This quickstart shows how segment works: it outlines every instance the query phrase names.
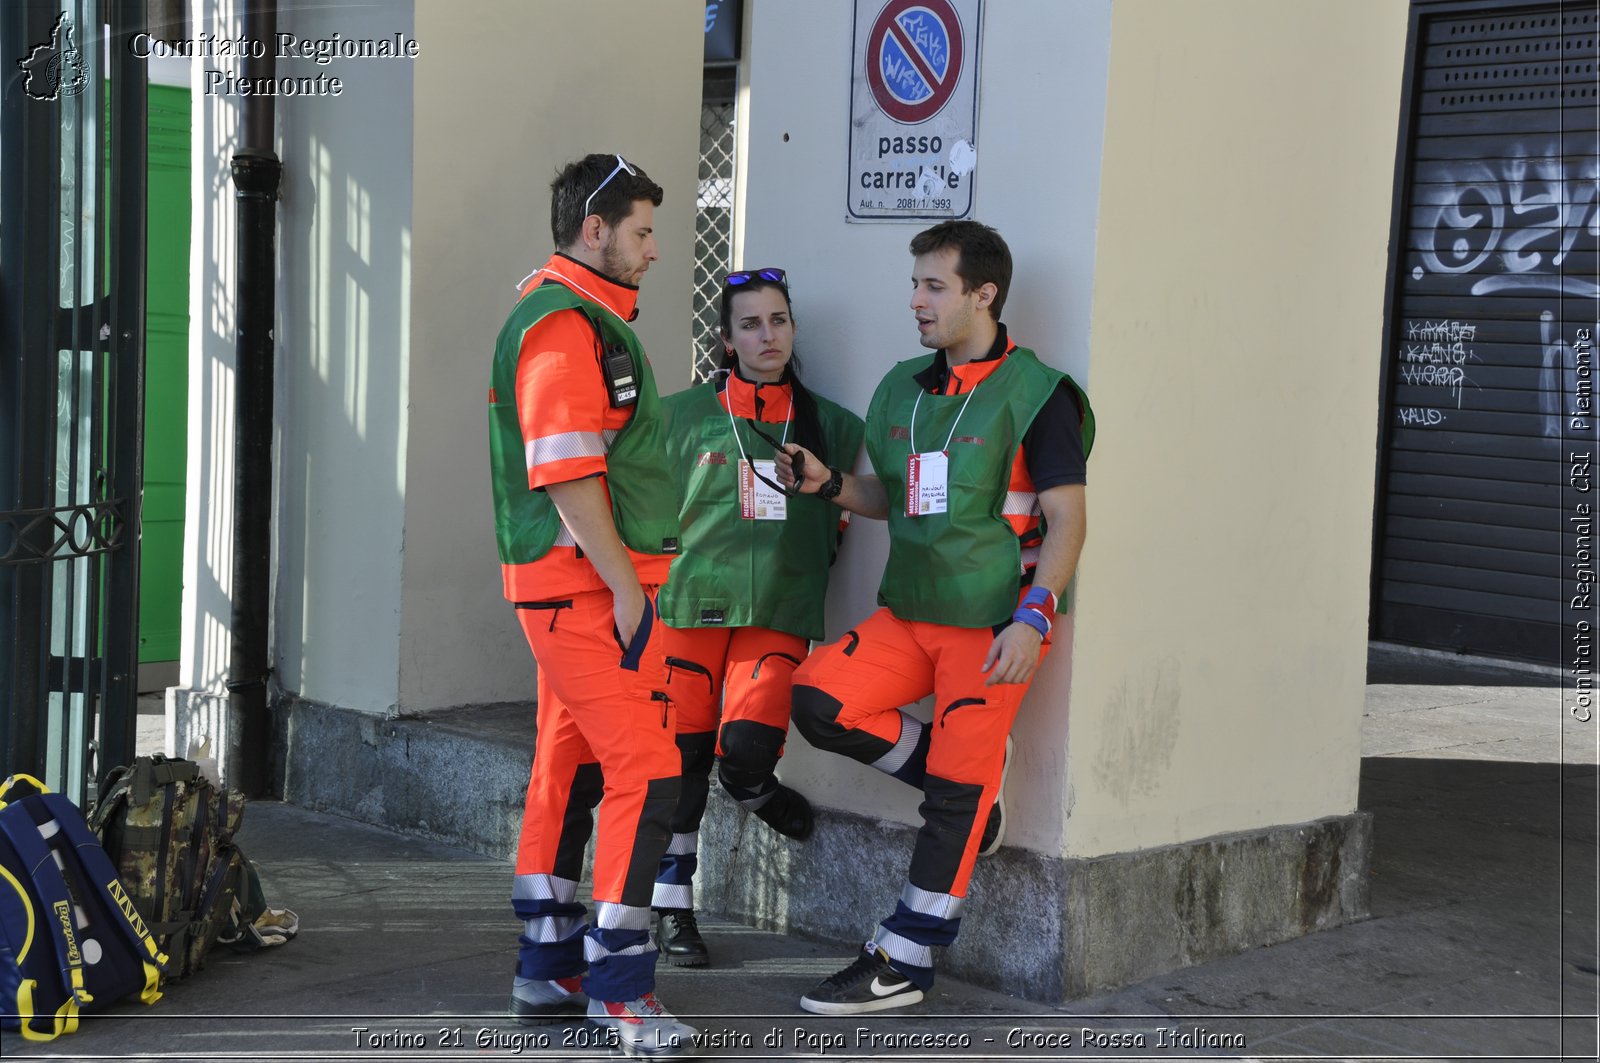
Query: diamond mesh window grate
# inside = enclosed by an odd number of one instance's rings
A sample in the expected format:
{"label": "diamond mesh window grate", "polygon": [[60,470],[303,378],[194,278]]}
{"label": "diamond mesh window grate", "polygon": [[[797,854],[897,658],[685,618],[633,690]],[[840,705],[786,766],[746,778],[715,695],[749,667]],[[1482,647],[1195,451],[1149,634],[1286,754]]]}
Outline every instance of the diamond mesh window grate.
{"label": "diamond mesh window grate", "polygon": [[699,383],[708,378],[720,362],[718,315],[721,279],[731,267],[735,137],[735,108],[732,101],[705,101],[702,106],[693,303],[693,381]]}

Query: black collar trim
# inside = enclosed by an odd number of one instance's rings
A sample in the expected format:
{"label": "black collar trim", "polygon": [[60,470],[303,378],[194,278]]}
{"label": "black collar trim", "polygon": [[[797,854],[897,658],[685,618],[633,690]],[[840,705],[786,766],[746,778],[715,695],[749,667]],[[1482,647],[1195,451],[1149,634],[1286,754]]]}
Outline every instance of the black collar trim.
{"label": "black collar trim", "polygon": [[[914,376],[914,380],[926,391],[941,395],[946,389],[951,373],[945,349],[936,350],[930,365]],[[1004,356],[1009,346],[1009,341],[1006,327],[1003,322],[997,324],[997,335],[989,351],[974,362],[985,362],[997,360]]]}
{"label": "black collar trim", "polygon": [[556,256],[572,263],[590,273],[617,287],[636,292],[640,290],[638,286],[628,284],[610,276],[575,258],[561,251],[555,251]]}

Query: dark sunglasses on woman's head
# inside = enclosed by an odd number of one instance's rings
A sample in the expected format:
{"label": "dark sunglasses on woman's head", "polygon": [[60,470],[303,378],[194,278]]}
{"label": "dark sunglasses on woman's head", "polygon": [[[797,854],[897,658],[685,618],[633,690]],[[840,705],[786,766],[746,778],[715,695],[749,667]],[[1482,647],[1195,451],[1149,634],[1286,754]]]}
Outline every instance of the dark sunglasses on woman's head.
{"label": "dark sunglasses on woman's head", "polygon": [[740,286],[757,279],[763,280],[787,286],[786,274],[783,269],[774,267],[766,267],[755,270],[734,272],[727,275],[725,285],[730,288]]}

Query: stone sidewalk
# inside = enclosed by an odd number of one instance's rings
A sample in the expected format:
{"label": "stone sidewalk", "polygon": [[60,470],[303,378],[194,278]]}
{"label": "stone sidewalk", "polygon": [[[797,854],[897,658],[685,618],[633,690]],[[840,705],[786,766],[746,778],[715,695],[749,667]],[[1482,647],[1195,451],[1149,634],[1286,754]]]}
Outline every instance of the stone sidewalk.
{"label": "stone sidewalk", "polygon": [[[708,1035],[706,1057],[719,1059],[948,1060],[1183,1059],[1596,1059],[1597,753],[1595,725],[1564,724],[1558,675],[1375,646],[1371,655],[1360,805],[1375,816],[1371,919],[1153,978],[1111,995],[1046,1007],[944,979],[928,1002],[899,1015],[829,1019],[799,1011],[797,997],[848,958],[854,946],[779,936],[709,917],[702,920],[716,963],[704,970],[661,969],[662,1000]],[[250,807],[242,844],[261,865],[271,901],[297,909],[305,929],[290,946],[253,956],[223,955],[152,1008],[122,1005],[55,1043],[34,1046],[7,1033],[0,1054],[15,1059],[609,1059],[580,1026],[521,1028],[502,1018],[518,927],[507,905],[508,864],[281,804]]]}

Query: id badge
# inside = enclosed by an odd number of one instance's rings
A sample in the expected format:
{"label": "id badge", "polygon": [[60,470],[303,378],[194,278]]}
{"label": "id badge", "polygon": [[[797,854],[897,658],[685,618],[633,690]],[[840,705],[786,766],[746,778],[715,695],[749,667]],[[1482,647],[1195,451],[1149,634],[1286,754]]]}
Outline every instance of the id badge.
{"label": "id badge", "polygon": [[947,512],[948,456],[944,451],[917,453],[908,455],[906,513],[909,518]]}
{"label": "id badge", "polygon": [[758,478],[757,473],[775,482],[777,476],[775,460],[757,460],[741,459],[739,466],[739,490],[741,515],[744,519],[781,521],[786,519],[786,496]]}

